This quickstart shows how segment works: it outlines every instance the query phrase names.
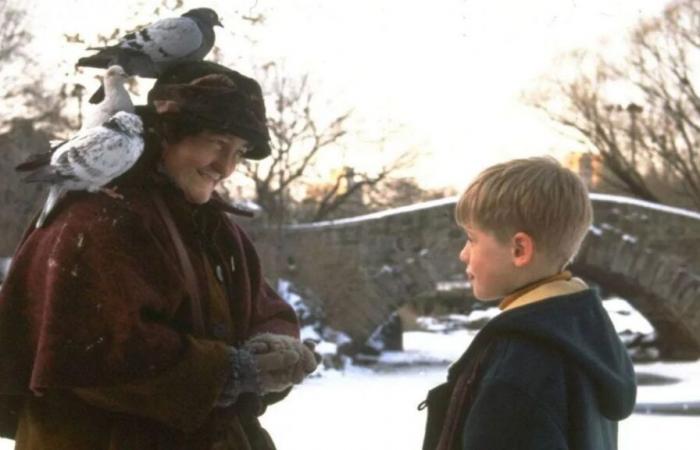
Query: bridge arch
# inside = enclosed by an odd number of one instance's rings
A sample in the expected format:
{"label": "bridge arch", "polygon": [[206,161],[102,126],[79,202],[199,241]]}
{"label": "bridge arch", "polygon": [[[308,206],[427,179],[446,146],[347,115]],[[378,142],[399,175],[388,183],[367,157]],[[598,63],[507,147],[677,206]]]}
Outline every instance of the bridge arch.
{"label": "bridge arch", "polygon": [[[417,296],[435,294],[440,284],[463,281],[463,268],[456,257],[463,244],[463,233],[454,222],[453,213],[456,197],[452,197],[347,219],[292,226],[277,231],[281,236],[265,230],[252,230],[267,267],[275,276],[288,278],[314,292],[318,307],[328,312],[328,325],[347,333],[360,343],[402,303]],[[574,272],[594,282],[607,291],[629,300],[656,328],[663,356],[671,358],[700,358],[700,214],[625,197],[591,193],[594,210],[594,222],[572,267]]]}

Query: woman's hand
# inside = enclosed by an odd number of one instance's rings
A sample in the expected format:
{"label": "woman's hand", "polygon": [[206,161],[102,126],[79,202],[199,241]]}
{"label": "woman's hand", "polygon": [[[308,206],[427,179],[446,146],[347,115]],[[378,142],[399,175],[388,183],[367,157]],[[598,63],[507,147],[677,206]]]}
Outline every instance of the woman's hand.
{"label": "woman's hand", "polygon": [[[288,355],[290,351],[297,356],[296,361],[292,362],[293,358],[287,356],[285,362],[289,363],[285,368],[283,364],[270,365],[265,368],[259,366],[261,385],[267,384],[278,388],[285,384],[285,388],[275,390],[283,390],[292,385],[301,383],[305,377],[316,369],[318,361],[312,348],[312,344],[306,344],[292,337],[278,334],[266,333],[252,337],[244,346],[258,358],[273,358],[273,355]],[[276,391],[272,389],[267,390],[263,387],[263,392]]]}

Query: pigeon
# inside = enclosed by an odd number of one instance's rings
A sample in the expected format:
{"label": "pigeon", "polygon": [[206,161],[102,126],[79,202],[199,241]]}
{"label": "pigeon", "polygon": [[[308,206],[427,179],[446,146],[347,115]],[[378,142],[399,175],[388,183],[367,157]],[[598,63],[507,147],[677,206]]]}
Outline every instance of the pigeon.
{"label": "pigeon", "polygon": [[51,153],[45,153],[32,158],[15,168],[19,171],[31,171],[22,181],[47,183],[51,185],[49,194],[35,227],[40,228],[45,224],[48,216],[65,192],[70,191],[85,190],[89,192],[101,191],[113,197],[121,197],[115,191],[104,187],[111,181],[125,172],[136,163],[144,149],[142,120],[138,115],[120,110],[102,125],[80,131],[73,137],[56,145]]}
{"label": "pigeon", "polygon": [[[176,18],[161,19],[135,32],[127,34],[114,46],[91,48],[91,50],[99,50],[96,54],[78,59],[77,65],[85,67],[106,68],[114,64],[122,66],[127,74],[150,78],[156,78],[171,66],[181,62],[201,60],[209,53],[215,42],[214,26],[223,26],[216,12],[209,8],[195,8]],[[98,103],[103,96],[101,88],[90,99],[90,103]]]}
{"label": "pigeon", "polygon": [[103,79],[103,84],[105,92],[105,96],[104,100],[95,106],[82,125],[82,129],[92,128],[101,125],[119,111],[134,113],[134,106],[130,96],[124,85],[127,75],[121,66],[113,65],[107,70]]}

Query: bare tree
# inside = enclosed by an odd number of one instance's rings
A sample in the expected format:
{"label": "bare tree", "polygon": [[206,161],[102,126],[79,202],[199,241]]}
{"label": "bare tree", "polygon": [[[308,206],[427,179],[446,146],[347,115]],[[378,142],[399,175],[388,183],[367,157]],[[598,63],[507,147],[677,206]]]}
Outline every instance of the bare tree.
{"label": "bare tree", "polygon": [[[311,203],[313,207],[310,213],[305,215],[312,221],[317,221],[368,212],[379,207],[395,206],[378,201],[379,198],[387,198],[388,191],[395,192],[396,183],[388,183],[389,179],[396,171],[409,165],[415,158],[415,154],[411,152],[405,152],[372,174],[356,172],[352,167],[346,167],[336,175],[334,181],[323,186],[316,196],[306,198],[306,204]],[[354,206],[354,210],[346,208],[354,197],[362,204]],[[402,180],[396,177],[391,180]]]}
{"label": "bare tree", "polygon": [[2,96],[3,108],[0,117],[0,125],[7,126],[12,120],[20,118],[41,124],[44,129],[54,132],[77,127],[79,123],[69,117],[65,112],[67,104],[75,98],[79,104],[84,88],[78,83],[63,82],[57,92],[49,92],[45,87],[45,74],[41,72],[35,59],[28,49],[33,37],[28,30],[26,13],[19,4],[10,0],[0,0],[0,82],[5,90]]}
{"label": "bare tree", "polygon": [[24,20],[25,14],[20,10],[12,6],[8,0],[0,0],[0,61],[12,62],[23,56],[26,57],[24,50],[26,44],[31,38],[31,36],[22,25]]}
{"label": "bare tree", "polygon": [[[607,182],[638,197],[654,201],[667,202],[700,209],[700,97],[697,90],[700,58],[700,39],[696,31],[700,20],[700,2],[696,0],[683,0],[668,6],[660,17],[640,22],[629,37],[627,58],[623,61],[616,61],[579,52],[572,53],[568,61],[583,68],[586,62],[593,62],[594,69],[586,73],[582,70],[574,80],[551,80],[544,93],[540,92],[533,102],[545,111],[557,122],[580,133],[600,154],[604,166],[609,172]],[[612,100],[608,93],[613,90],[628,92],[630,97],[625,101]],[[658,189],[658,180],[666,180],[668,189]],[[670,197],[665,191],[670,191],[675,194]]]}
{"label": "bare tree", "polygon": [[10,122],[8,132],[0,134],[0,169],[3,175],[0,179],[0,231],[0,257],[12,255],[22,235],[25,228],[42,205],[47,193],[46,187],[37,183],[31,184],[22,183],[20,175],[13,170],[15,166],[26,159],[26,155],[33,152],[44,152],[49,151],[48,137],[40,131],[35,130],[32,120],[15,119]]}
{"label": "bare tree", "polygon": [[334,144],[346,134],[345,124],[350,114],[346,112],[335,117],[326,126],[320,126],[312,113],[312,103],[313,95],[308,84],[308,76],[303,76],[297,82],[280,74],[277,67],[273,62],[262,66],[261,83],[268,101],[268,127],[270,131],[272,151],[271,159],[263,164],[247,164],[245,168],[248,175],[255,183],[256,200],[265,211],[271,221],[281,223],[287,219],[292,184],[302,178],[322,150]]}
{"label": "bare tree", "polygon": [[447,197],[456,195],[457,191],[453,188],[433,189],[427,189],[421,186],[415,178],[409,177],[392,177],[383,181],[371,195],[371,205],[375,209],[404,206]]}
{"label": "bare tree", "polygon": [[[255,184],[256,200],[266,212],[271,223],[283,223],[291,220],[314,221],[323,220],[333,216],[344,204],[376,185],[400,168],[405,167],[412,159],[412,155],[405,153],[371,173],[359,171],[354,168],[346,167],[339,171],[331,182],[323,184],[309,180],[309,171],[316,165],[321,154],[338,148],[349,131],[348,121],[351,115],[350,110],[337,114],[324,122],[320,120],[314,110],[314,94],[306,75],[297,79],[281,74],[275,63],[263,65],[260,78],[268,102],[268,125],[271,136],[272,154],[270,160],[259,164],[246,164],[245,171]],[[303,186],[312,186],[313,194],[305,197],[301,208],[299,199],[295,198],[292,191]]]}

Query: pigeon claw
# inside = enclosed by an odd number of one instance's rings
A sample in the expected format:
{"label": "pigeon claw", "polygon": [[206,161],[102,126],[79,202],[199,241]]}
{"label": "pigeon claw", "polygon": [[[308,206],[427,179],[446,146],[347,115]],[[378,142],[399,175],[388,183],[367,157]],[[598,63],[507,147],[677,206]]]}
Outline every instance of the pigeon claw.
{"label": "pigeon claw", "polygon": [[124,196],[120,194],[116,191],[116,188],[110,188],[102,187],[99,191],[109,196],[110,198],[122,200],[124,199]]}

